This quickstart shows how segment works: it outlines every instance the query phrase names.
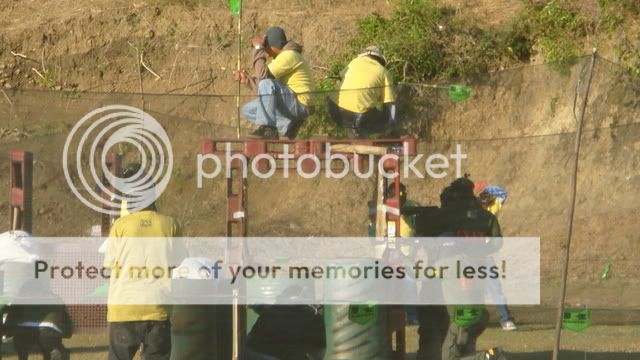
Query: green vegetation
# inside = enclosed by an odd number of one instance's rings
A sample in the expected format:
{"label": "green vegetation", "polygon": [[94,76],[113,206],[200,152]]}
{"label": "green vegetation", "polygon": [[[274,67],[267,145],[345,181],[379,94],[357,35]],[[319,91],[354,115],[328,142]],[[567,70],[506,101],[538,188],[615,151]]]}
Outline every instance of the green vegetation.
{"label": "green vegetation", "polygon": [[351,57],[369,45],[376,44],[384,48],[388,61],[388,66],[397,78],[406,81],[420,81],[477,75],[496,65],[501,56],[501,48],[498,33],[492,30],[486,30],[478,26],[473,20],[462,18],[451,8],[436,5],[433,0],[397,0],[396,10],[389,19],[376,14],[363,18],[358,24],[358,33],[348,44],[342,56],[337,58],[330,68],[333,75],[337,75]]}
{"label": "green vegetation", "polygon": [[640,14],[640,3],[636,0],[598,0],[598,5],[600,8],[602,13],[600,23],[610,30],[613,30],[623,24],[626,17],[630,16],[636,16]]}
{"label": "green vegetation", "polygon": [[[328,71],[318,90],[326,91],[333,89],[336,85],[334,80],[355,55],[369,45],[375,44],[382,47],[388,60],[388,67],[398,82],[414,82],[443,83],[453,78],[468,79],[500,68],[528,64],[533,55],[542,55],[544,61],[563,73],[568,73],[569,69],[586,50],[587,40],[592,41],[599,35],[611,36],[616,43],[615,49],[617,58],[634,77],[640,78],[640,51],[637,42],[629,38],[623,30],[620,37],[613,33],[630,19],[640,16],[640,0],[598,0],[600,15],[580,13],[580,0],[522,0],[525,6],[515,20],[505,26],[488,26],[480,20],[456,12],[453,8],[437,4],[435,0],[394,0],[395,9],[388,18],[375,13],[360,20],[357,25],[357,32],[338,55],[332,54],[327,66]],[[302,136],[317,133],[333,134],[337,131],[324,110],[324,96],[318,96],[316,114],[309,119],[301,131]],[[413,111],[405,106],[417,106],[415,98],[401,107],[401,111]]]}
{"label": "green vegetation", "polygon": [[532,52],[534,44],[538,46],[547,63],[554,65],[560,71],[566,71],[582,53],[582,43],[581,38],[586,35],[589,24],[587,20],[580,16],[572,9],[567,1],[559,0],[552,0],[545,3],[530,2],[525,9],[511,27],[508,37],[512,39],[520,39],[527,46],[526,51]]}
{"label": "green vegetation", "polygon": [[[640,14],[640,2],[637,0],[597,0],[602,13],[600,21],[600,25],[604,26],[608,31],[612,32],[621,28],[626,19],[637,18]],[[616,43],[614,47],[614,52],[617,60],[621,62],[627,72],[635,79],[640,79],[640,50],[638,47],[637,38],[634,39],[628,32],[623,29],[613,38]]]}

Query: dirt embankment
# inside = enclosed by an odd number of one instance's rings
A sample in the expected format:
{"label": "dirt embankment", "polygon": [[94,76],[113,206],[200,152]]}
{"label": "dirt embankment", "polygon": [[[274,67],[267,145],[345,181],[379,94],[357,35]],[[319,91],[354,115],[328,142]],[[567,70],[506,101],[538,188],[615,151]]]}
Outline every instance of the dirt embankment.
{"label": "dirt embankment", "polygon": [[[29,133],[11,132],[3,138],[0,153],[1,182],[7,183],[7,149],[27,149],[35,153],[35,233],[42,235],[81,235],[100,218],[77,201],[68,189],[61,170],[62,146],[68,131],[77,120],[100,104],[120,103],[140,106],[140,96],[120,93],[140,90],[136,57],[142,49],[144,62],[160,76],[158,80],[148,71],[143,72],[143,91],[170,95],[144,97],[146,107],[165,127],[173,143],[176,169],[160,207],[184,223],[188,235],[224,235],[225,180],[207,181],[202,189],[196,189],[194,154],[198,151],[197,141],[204,136],[234,136],[234,98],[183,95],[192,94],[234,94],[230,73],[235,64],[235,19],[223,6],[223,0],[205,8],[195,0],[131,2],[119,1],[0,1],[3,12],[0,18],[0,81],[13,106],[0,97],[0,124],[6,130],[29,128]],[[572,113],[574,88],[581,73],[580,63],[564,76],[546,66],[534,66],[492,74],[473,82],[473,99],[463,104],[449,103],[441,94],[427,91],[422,94],[429,106],[410,126],[421,143],[420,152],[449,154],[460,143],[468,156],[463,168],[475,179],[504,185],[511,193],[501,219],[506,234],[542,237],[542,273],[549,288],[542,290],[545,301],[557,282],[562,244],[566,231],[570,164],[575,125]],[[572,277],[576,286],[570,293],[570,302],[593,305],[638,306],[637,283],[639,212],[637,207],[639,131],[632,123],[638,120],[637,84],[629,83],[614,65],[599,60],[594,75],[581,160]],[[370,181],[351,178],[341,181],[321,179],[249,180],[250,231],[251,235],[300,235],[333,236],[366,234],[366,203],[374,187]],[[248,0],[242,33],[246,39],[272,24],[280,24],[306,45],[307,56],[316,66],[336,52],[354,30],[354,20],[373,11],[389,12],[388,1],[275,0],[258,2]],[[490,22],[503,21],[517,12],[519,1],[483,1],[474,8],[455,1],[462,11],[472,11]],[[410,196],[424,204],[436,204],[440,190],[452,176],[442,179],[407,179]],[[111,94],[39,92],[13,92],[13,89],[35,88],[103,91]],[[614,264],[610,280],[598,280],[598,291],[580,280],[593,281],[608,261]],[[7,200],[0,202],[0,217],[6,216]]]}

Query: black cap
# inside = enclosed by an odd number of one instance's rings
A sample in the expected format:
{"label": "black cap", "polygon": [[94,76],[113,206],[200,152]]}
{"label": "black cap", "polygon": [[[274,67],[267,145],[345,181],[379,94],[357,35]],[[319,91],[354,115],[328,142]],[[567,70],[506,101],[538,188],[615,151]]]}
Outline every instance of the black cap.
{"label": "black cap", "polygon": [[271,47],[282,49],[288,41],[285,32],[281,27],[273,26],[266,30],[265,36],[267,37],[266,44]]}

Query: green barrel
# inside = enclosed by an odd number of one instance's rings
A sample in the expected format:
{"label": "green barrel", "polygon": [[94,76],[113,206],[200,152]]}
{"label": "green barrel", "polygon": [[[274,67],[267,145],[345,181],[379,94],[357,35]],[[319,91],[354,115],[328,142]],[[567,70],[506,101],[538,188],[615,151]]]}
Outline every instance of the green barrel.
{"label": "green barrel", "polygon": [[[388,324],[387,307],[373,304],[358,304],[352,305],[341,304],[337,305],[328,305],[324,307],[326,342],[325,360],[385,360],[390,358],[390,347],[388,333]],[[329,302],[339,302],[372,293],[376,280],[364,279],[359,281],[351,281],[347,283],[339,281],[327,281],[325,285],[325,296]],[[362,267],[373,264],[375,260],[369,259],[345,259],[331,262],[330,266],[357,266]]]}
{"label": "green barrel", "polygon": [[177,279],[173,281],[174,294],[183,299],[178,299],[177,303],[182,303],[186,305],[176,305],[172,306],[171,323],[171,360],[226,360],[231,358],[232,346],[232,317],[230,305],[210,305],[188,304],[190,300],[197,300],[197,296],[202,296],[202,292],[197,291],[203,287],[211,287],[214,282],[210,280]]}

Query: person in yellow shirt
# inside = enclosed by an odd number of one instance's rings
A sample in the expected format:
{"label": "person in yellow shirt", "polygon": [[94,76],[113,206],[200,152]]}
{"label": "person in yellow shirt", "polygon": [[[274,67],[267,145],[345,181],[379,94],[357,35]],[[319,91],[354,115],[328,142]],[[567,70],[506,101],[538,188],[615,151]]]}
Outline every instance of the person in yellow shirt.
{"label": "person in yellow shirt", "polygon": [[[312,112],[311,93],[314,87],[313,74],[309,65],[302,54],[303,48],[300,44],[288,40],[283,28],[273,26],[268,29],[264,37],[253,39],[253,68],[255,76],[251,76],[245,71],[235,72],[236,80],[248,85],[250,89],[257,91],[258,98],[253,100],[242,107],[242,114],[249,122],[259,125],[258,129],[249,136],[257,138],[275,138],[281,137],[295,138],[298,130],[306,117]],[[273,60],[267,64],[269,56]]]}
{"label": "person in yellow shirt", "polygon": [[109,360],[132,360],[142,343],[142,358],[146,360],[155,360],[170,359],[171,337],[169,320],[171,308],[168,304],[171,296],[171,270],[179,265],[187,255],[186,247],[180,238],[180,231],[177,223],[170,217],[160,214],[153,203],[146,208],[117,219],[110,230],[104,262],[105,267],[111,269],[111,274],[108,297],[107,320],[109,324]]}
{"label": "person in yellow shirt", "polygon": [[339,126],[344,127],[351,138],[367,138],[370,133],[382,132],[395,124],[396,98],[393,79],[390,73],[385,67],[387,62],[381,49],[376,46],[369,46],[353,60],[349,64],[341,76],[342,81],[337,99],[328,99],[328,109],[332,118]]}

